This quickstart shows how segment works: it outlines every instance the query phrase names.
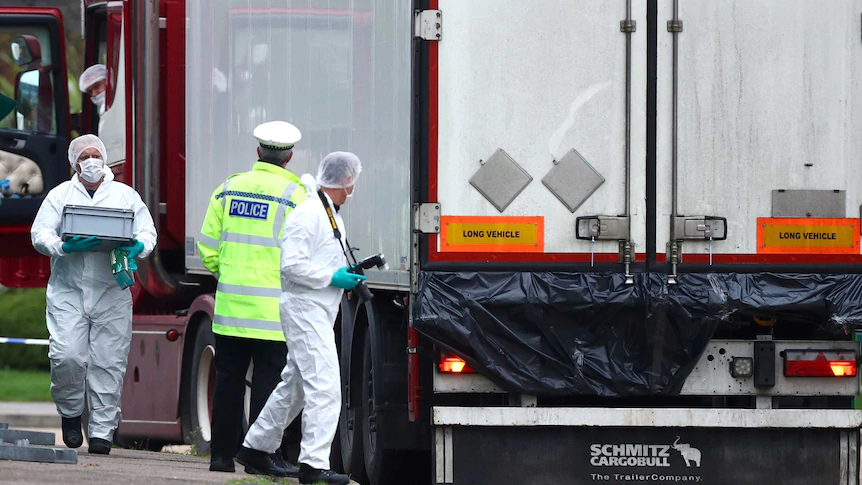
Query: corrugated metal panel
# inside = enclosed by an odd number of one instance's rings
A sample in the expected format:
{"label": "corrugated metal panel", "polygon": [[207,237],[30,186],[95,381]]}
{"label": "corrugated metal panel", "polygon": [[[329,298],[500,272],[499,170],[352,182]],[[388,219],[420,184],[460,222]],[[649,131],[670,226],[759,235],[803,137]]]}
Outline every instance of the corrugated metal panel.
{"label": "corrugated metal panel", "polygon": [[[411,3],[386,0],[333,0],[322,6],[312,0],[214,2],[206,0],[189,0],[187,46],[187,203],[186,236],[197,238],[211,193],[229,174],[249,170],[257,157],[253,129],[262,122],[280,120],[291,122],[303,132],[288,168],[297,174],[316,173],[318,162],[333,150],[354,151],[364,163],[356,194],[343,210],[351,245],[359,247],[361,256],[383,251],[394,270],[372,276],[398,285],[409,285],[407,267],[410,245],[410,133],[412,14]],[[186,258],[189,271],[205,271],[193,253]]]}
{"label": "corrugated metal panel", "polygon": [[[728,240],[712,244],[713,253],[756,254],[757,218],[772,215],[772,190],[846,190],[845,217],[857,217],[862,199],[862,120],[858,81],[862,76],[862,50],[860,46],[859,1],[839,0],[828,2],[829,8],[804,0],[732,1],[688,0],[679,2],[679,16],[685,27],[679,38],[679,211],[684,215],[704,214],[728,218]],[[671,96],[672,36],[664,28],[663,21],[672,18],[672,1],[659,1],[658,63],[657,244],[661,252],[668,241],[671,191]],[[705,253],[710,250],[707,241],[684,244],[683,253]]]}

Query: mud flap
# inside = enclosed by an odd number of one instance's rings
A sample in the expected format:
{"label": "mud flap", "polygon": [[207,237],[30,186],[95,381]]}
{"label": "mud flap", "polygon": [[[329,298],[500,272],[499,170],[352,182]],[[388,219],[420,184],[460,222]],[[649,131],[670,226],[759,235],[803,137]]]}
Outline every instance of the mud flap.
{"label": "mud flap", "polygon": [[435,466],[436,484],[494,485],[502,483],[556,484],[642,484],[695,483],[715,485],[750,483],[810,484],[814,483],[859,485],[859,429],[630,428],[441,426],[436,429]]}

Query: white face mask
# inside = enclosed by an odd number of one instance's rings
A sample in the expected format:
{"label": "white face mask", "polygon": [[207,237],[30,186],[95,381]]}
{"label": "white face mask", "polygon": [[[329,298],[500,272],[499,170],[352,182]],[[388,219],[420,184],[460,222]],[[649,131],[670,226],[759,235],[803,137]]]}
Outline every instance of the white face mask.
{"label": "white face mask", "polygon": [[346,188],[342,190],[344,190],[346,195],[346,199],[348,199],[352,198],[356,190],[354,185],[354,188],[352,192],[348,192]]}
{"label": "white face mask", "polygon": [[90,97],[90,100],[98,107],[100,111],[100,115],[104,113],[105,107],[106,90],[96,95]]}
{"label": "white face mask", "polygon": [[79,162],[81,169],[80,177],[84,180],[90,183],[98,182],[104,175],[103,169],[104,165],[103,159],[90,158],[83,161]]}

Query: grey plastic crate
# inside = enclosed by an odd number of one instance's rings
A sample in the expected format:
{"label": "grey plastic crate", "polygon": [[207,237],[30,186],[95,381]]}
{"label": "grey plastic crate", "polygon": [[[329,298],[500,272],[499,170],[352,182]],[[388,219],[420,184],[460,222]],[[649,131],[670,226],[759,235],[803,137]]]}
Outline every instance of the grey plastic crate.
{"label": "grey plastic crate", "polygon": [[92,250],[100,252],[109,252],[116,247],[130,245],[133,238],[133,229],[134,214],[132,210],[109,208],[67,205],[63,208],[61,239],[67,241],[75,236],[90,237],[96,235],[103,243],[97,246]]}

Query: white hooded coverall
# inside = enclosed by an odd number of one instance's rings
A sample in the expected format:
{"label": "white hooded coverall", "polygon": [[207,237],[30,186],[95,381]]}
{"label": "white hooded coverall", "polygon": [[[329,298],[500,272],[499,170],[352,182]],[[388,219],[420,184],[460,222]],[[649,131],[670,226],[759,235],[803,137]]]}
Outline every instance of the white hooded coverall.
{"label": "white hooded coverall", "polygon": [[129,289],[121,289],[112,274],[108,252],[90,252],[64,253],[60,237],[63,207],[69,205],[130,209],[134,211],[133,236],[145,246],[138,258],[145,258],[155,247],[157,236],[151,215],[138,193],[132,188],[115,180],[111,170],[103,166],[105,177],[92,198],[79,180],[77,174],[48,193],[37,214],[31,229],[31,239],[36,251],[51,257],[51,273],[47,287],[46,321],[50,335],[49,356],[51,363],[51,393],[60,415],[69,418],[80,416],[84,409],[85,389],[89,402],[89,438],[100,438],[111,441],[120,418],[119,404],[132,334],[132,297]]}
{"label": "white hooded coverall", "polygon": [[[94,64],[85,70],[79,79],[79,89],[82,93],[86,93],[93,85],[99,81],[103,81],[107,82],[108,71],[106,66],[102,64]],[[106,110],[106,102],[107,90],[94,97],[90,98],[98,108],[100,116],[104,114]],[[100,133],[102,123],[100,119]]]}
{"label": "white hooded coverall", "polygon": [[[286,220],[282,244],[281,275],[283,291],[280,300],[281,320],[288,348],[288,361],[282,372],[282,380],[270,396],[259,416],[247,433],[243,445],[248,448],[272,453],[279,447],[286,427],[302,412],[302,442],[298,461],[314,468],[326,470],[330,469],[330,449],[337,429],[341,406],[341,390],[340,369],[333,328],[344,291],[329,285],[335,271],[347,264],[344,254],[310,177],[304,175],[303,180],[309,193],[309,199],[291,212]],[[342,218],[335,212],[335,217],[343,238],[345,230]],[[333,202],[327,197],[331,207]]]}

